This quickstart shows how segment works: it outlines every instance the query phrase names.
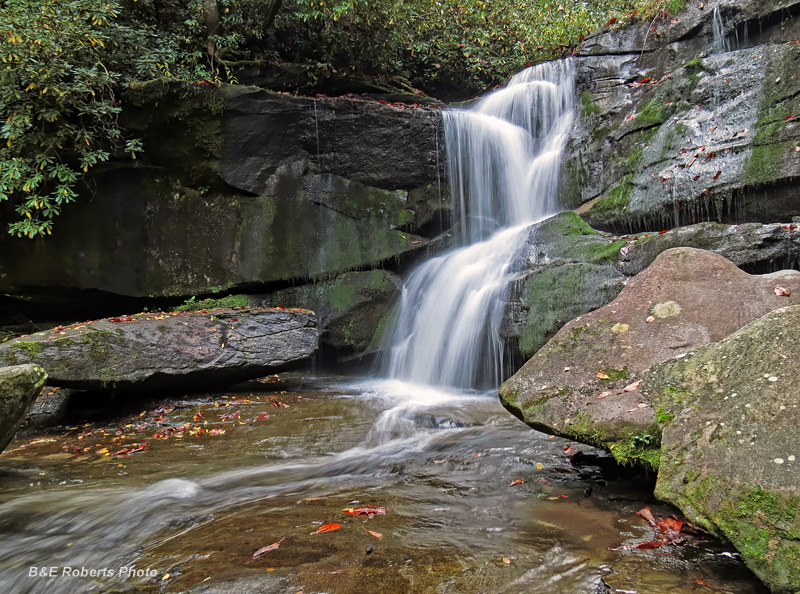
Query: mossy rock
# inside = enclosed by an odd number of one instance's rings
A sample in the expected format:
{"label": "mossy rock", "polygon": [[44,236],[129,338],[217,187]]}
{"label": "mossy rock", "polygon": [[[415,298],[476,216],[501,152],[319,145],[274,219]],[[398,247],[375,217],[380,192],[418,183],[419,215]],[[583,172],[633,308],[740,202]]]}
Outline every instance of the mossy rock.
{"label": "mossy rock", "polygon": [[800,442],[796,436],[800,417],[800,396],[796,389],[796,379],[800,373],[800,305],[775,310],[720,341],[694,350],[683,358],[666,361],[645,372],[642,385],[646,395],[664,414],[659,418],[662,431],[662,454],[656,489],[656,496],[678,506],[692,521],[730,540],[741,553],[746,564],[775,592],[785,594],[800,591]]}

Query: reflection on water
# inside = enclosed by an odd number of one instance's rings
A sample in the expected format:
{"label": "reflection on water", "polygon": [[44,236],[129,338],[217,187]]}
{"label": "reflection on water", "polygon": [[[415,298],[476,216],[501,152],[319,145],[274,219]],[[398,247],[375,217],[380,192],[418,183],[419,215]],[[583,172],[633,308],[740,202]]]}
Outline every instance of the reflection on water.
{"label": "reflection on water", "polygon": [[[648,529],[633,513],[646,504],[629,483],[605,482],[596,466],[572,467],[567,442],[529,430],[503,410],[494,394],[434,390],[401,382],[309,383],[297,380],[267,392],[255,382],[213,400],[175,401],[175,410],[156,418],[158,427],[205,426],[202,434],[153,440],[146,412],[126,420],[17,439],[0,459],[0,593],[151,592],[330,592],[577,593],[606,591],[601,578],[617,589],[646,593],[706,592],[709,583],[718,591],[745,594],[764,592],[752,576],[719,545],[704,543],[646,551],[609,551],[627,540],[649,538]],[[107,571],[101,576],[43,577],[50,568]],[[386,515],[348,516],[341,510],[361,505],[387,506]],[[118,458],[110,454],[133,441],[150,443],[146,451]],[[253,561],[253,551],[282,539],[280,547]],[[339,530],[311,535],[321,524],[339,522]],[[209,435],[211,428],[225,429],[225,434]],[[526,482],[509,487],[519,477]]]}

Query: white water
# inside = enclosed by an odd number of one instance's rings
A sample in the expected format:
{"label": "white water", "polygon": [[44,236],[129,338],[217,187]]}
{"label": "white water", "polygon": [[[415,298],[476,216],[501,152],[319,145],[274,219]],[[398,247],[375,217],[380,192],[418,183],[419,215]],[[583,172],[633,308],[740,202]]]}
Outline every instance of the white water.
{"label": "white water", "polygon": [[731,32],[729,32],[721,13],[719,5],[717,5],[714,10],[712,20],[712,28],[714,53],[724,53],[736,50],[747,46],[748,42],[748,31],[745,23],[740,36],[739,31],[735,29]]}
{"label": "white water", "polygon": [[506,290],[512,277],[511,262],[528,235],[530,225],[558,212],[557,192],[561,157],[573,123],[574,69],[571,59],[532,67],[514,76],[506,87],[489,95],[468,111],[445,111],[444,115],[449,181],[454,210],[459,218],[460,247],[424,263],[414,271],[404,286],[391,340],[386,368],[388,378],[430,386],[469,388],[500,385],[504,350],[499,335]]}

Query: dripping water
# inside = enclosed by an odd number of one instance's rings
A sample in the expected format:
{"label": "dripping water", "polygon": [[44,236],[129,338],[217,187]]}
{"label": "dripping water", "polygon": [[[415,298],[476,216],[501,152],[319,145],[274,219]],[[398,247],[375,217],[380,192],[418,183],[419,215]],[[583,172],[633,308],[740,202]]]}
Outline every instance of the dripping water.
{"label": "dripping water", "polygon": [[461,388],[496,387],[502,378],[504,348],[499,336],[507,287],[512,276],[511,262],[528,235],[530,225],[558,211],[557,192],[561,156],[573,122],[574,68],[571,59],[532,67],[514,76],[506,87],[486,97],[469,110],[455,110],[443,112],[448,172],[452,205],[459,222],[456,231],[461,246],[441,256],[426,261],[413,272],[404,287],[385,366],[388,378],[431,386]]}

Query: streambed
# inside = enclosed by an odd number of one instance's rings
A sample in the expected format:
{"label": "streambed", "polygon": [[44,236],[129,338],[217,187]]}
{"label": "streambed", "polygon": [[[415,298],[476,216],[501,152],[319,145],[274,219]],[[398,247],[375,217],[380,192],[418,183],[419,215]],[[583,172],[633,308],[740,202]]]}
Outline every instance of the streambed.
{"label": "streambed", "polygon": [[[650,500],[645,477],[604,474],[602,453],[530,430],[501,407],[495,393],[445,392],[400,382],[288,376],[243,384],[227,392],[142,403],[128,416],[20,434],[0,458],[0,591],[16,594],[105,592],[280,593],[523,593],[573,594],[602,592],[763,594],[767,592],[727,546],[711,539],[648,550],[611,550],[656,537],[635,512],[648,504],[662,517],[675,511]],[[373,517],[344,515],[343,508],[384,505],[387,512]],[[107,572],[99,576],[63,576],[65,567]],[[278,541],[280,546],[252,560],[254,551]],[[580,466],[569,463],[578,449],[589,455]],[[340,524],[336,530],[311,535],[324,524]],[[113,455],[146,444],[144,451]]]}

